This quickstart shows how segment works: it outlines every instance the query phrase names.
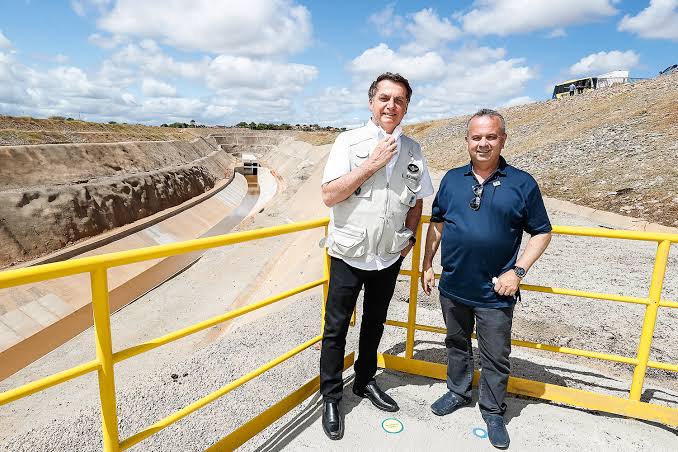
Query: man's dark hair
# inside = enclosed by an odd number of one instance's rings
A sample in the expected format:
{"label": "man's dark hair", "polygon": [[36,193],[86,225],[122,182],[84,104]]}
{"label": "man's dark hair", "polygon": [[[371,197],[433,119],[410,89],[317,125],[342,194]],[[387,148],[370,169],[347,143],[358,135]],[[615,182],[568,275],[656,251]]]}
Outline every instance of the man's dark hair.
{"label": "man's dark hair", "polygon": [[368,93],[368,97],[370,101],[372,101],[377,91],[377,87],[378,83],[384,80],[388,80],[395,83],[399,83],[405,86],[407,94],[407,98],[408,104],[411,98],[412,92],[411,87],[407,79],[398,73],[385,72],[377,77],[377,78],[370,86]]}
{"label": "man's dark hair", "polygon": [[482,108],[484,109],[479,110],[471,116],[467,122],[467,131],[472,120],[477,117],[487,116],[499,118],[501,130],[505,135],[506,131],[506,125],[504,117],[498,112],[494,110],[490,109]]}

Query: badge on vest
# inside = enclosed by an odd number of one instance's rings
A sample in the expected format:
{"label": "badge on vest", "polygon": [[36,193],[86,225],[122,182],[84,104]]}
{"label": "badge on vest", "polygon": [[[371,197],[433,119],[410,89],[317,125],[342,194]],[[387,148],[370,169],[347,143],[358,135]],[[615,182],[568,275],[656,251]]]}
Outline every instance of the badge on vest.
{"label": "badge on vest", "polygon": [[502,185],[500,184],[502,183],[498,180],[494,181],[492,185],[495,187]]}
{"label": "badge on vest", "polygon": [[410,181],[414,182],[414,186],[416,186],[421,178],[421,174],[420,169],[415,163],[411,163],[407,165],[407,172],[402,175],[406,181],[406,182]]}

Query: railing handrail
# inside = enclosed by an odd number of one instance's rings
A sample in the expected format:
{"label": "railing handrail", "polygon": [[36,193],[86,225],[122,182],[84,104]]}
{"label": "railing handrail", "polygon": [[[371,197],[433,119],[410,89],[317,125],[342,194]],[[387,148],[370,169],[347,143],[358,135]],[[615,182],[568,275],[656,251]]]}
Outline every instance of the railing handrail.
{"label": "railing handrail", "polygon": [[326,226],[330,219],[326,217],[318,219],[227,234],[135,249],[92,256],[16,269],[7,270],[0,272],[0,289],[92,271],[99,268],[109,268],[201,250],[239,243]]}
{"label": "railing handrail", "polygon": [[[77,259],[0,272],[0,289],[60,277],[89,272],[91,276],[97,345],[97,359],[5,392],[0,393],[0,406],[10,402],[93,371],[98,370],[103,419],[104,448],[111,451],[129,447],[252,378],[320,340],[320,335],[211,394],[119,443],[117,434],[115,388],[112,376],[114,364],[217,324],[271,304],[314,287],[323,286],[323,303],[326,299],[329,279],[329,260],[326,249],[322,278],[252,304],[183,328],[147,342],[113,353],[111,347],[106,270],[113,267],[195,251],[324,227],[326,232],[330,218],[319,219],[187,241]],[[638,303],[646,306],[646,317],[642,330],[638,356],[634,358],[563,347],[559,347],[513,339],[515,345],[636,365],[629,403],[635,403],[634,414],[641,411],[639,399],[647,366],[677,372],[678,365],[649,361],[649,352],[657,309],[661,307],[678,307],[678,303],[661,299],[661,291],[670,244],[678,242],[678,234],[563,226],[553,226],[553,233],[557,234],[659,242],[649,297],[643,298],[538,286],[521,285],[522,289],[566,295],[603,299],[619,302]],[[413,361],[414,330],[442,332],[442,328],[416,324],[416,312],[421,245],[420,239],[412,254],[413,265],[410,270],[401,270],[402,274],[410,275],[410,301],[407,322],[386,321],[390,325],[407,328],[405,360]],[[424,215],[416,231],[419,240],[422,236],[422,225],[430,221],[430,216]],[[672,411],[662,408],[661,419],[674,419]],[[247,434],[257,434],[250,421]],[[304,387],[306,391],[315,390],[310,381]],[[594,406],[589,402],[583,406]]]}

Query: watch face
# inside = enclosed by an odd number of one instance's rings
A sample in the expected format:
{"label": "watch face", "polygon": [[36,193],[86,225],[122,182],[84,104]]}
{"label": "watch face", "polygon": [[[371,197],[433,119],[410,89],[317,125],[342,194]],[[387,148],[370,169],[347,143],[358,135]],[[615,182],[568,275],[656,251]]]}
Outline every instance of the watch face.
{"label": "watch face", "polygon": [[525,269],[521,267],[515,266],[513,269],[517,276],[521,278],[525,276],[526,272],[526,270]]}

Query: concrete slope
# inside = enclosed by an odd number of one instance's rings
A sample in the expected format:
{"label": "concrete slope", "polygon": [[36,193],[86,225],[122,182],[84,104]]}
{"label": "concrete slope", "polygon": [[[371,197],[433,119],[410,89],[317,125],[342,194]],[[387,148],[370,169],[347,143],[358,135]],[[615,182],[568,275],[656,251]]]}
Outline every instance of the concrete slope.
{"label": "concrete slope", "polygon": [[[89,277],[85,274],[52,280],[3,290],[0,302],[0,358],[3,362],[0,379],[7,377],[91,326],[92,320]],[[169,243],[228,232],[251,212],[259,198],[258,188],[248,191],[248,184],[243,176],[237,174],[229,185],[218,187],[217,193],[191,208],[152,225],[114,241],[81,253],[77,258]],[[195,261],[202,253],[184,255],[113,268],[108,271],[111,312],[116,311],[163,282]]]}

